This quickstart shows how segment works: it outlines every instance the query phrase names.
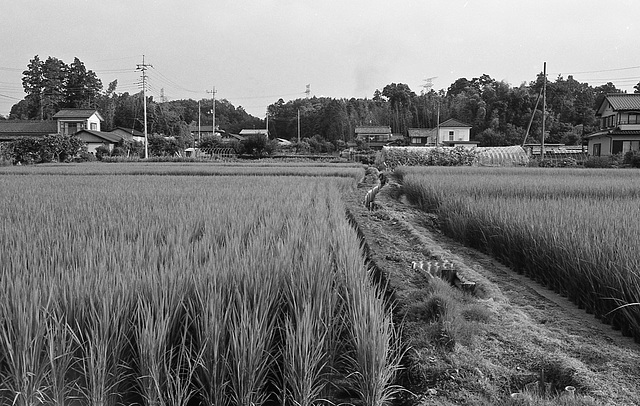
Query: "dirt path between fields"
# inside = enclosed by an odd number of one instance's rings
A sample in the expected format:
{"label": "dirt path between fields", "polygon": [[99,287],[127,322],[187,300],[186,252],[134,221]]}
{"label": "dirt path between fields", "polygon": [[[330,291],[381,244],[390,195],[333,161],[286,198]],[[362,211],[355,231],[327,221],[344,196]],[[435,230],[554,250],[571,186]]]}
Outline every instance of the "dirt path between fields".
{"label": "dirt path between fields", "polygon": [[[614,405],[640,405],[640,345],[578,308],[567,299],[508,268],[489,256],[460,244],[439,232],[435,217],[415,209],[398,197],[397,185],[386,185],[376,197],[376,210],[368,211],[362,204],[363,196],[376,180],[369,177],[369,182],[361,185],[356,192],[346,198],[347,205],[367,243],[370,258],[388,279],[401,307],[411,300],[411,292],[416,290],[416,274],[411,262],[445,260],[453,263],[464,277],[478,284],[477,302],[489,309],[494,315],[470,345],[457,345],[452,354],[446,356],[444,371],[457,371],[458,377],[447,380],[434,379],[423,384],[414,382],[411,390],[420,397],[420,404],[493,404],[499,398],[521,390],[545,369],[554,386],[573,385],[587,403]],[[419,364],[421,355],[433,361],[434,351],[418,348],[419,343],[412,343]]]}

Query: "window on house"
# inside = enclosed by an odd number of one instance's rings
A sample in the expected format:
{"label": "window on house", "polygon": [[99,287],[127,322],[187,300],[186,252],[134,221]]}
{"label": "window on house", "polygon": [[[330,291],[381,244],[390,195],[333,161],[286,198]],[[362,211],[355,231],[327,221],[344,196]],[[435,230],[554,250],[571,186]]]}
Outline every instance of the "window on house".
{"label": "window on house", "polygon": [[601,154],[601,143],[597,143],[593,144],[593,156],[600,156]]}
{"label": "window on house", "polygon": [[615,141],[614,139],[612,146],[612,153],[613,155],[618,154],[623,152],[623,148],[624,144],[623,141]]}
{"label": "window on house", "polygon": [[609,115],[611,116],[603,117],[602,120],[602,128],[609,128],[614,126],[615,124],[615,115]]}
{"label": "window on house", "polygon": [[77,123],[68,123],[67,126],[66,131],[67,129],[66,135],[71,135],[75,134],[78,130]]}
{"label": "window on house", "polygon": [[449,131],[449,141],[453,141],[454,139],[455,132],[453,131]]}
{"label": "window on house", "polygon": [[90,123],[90,129],[93,130],[97,130],[97,123]]}

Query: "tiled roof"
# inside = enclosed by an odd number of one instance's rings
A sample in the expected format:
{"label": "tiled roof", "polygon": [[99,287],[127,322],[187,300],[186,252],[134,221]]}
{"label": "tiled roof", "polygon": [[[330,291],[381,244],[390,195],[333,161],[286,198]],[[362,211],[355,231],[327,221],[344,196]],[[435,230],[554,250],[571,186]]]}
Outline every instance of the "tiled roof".
{"label": "tiled roof", "polygon": [[52,118],[59,119],[78,119],[76,118],[85,119],[90,117],[94,114],[97,114],[102,121],[102,117],[99,114],[96,109],[63,109],[56,113]]}
{"label": "tiled roof", "polygon": [[605,99],[609,102],[613,110],[619,111],[622,110],[640,110],[640,93],[629,94],[623,93],[615,93],[613,94],[608,94]]}
{"label": "tiled roof", "polygon": [[440,127],[460,127],[471,128],[472,126],[451,118],[439,124]]}
{"label": "tiled roof", "polygon": [[105,132],[92,130],[88,130],[84,130],[78,131],[75,135],[79,137],[83,133],[88,133],[109,142],[116,143],[117,143],[123,138],[121,137],[109,132]]}
{"label": "tiled roof", "polygon": [[588,139],[603,136],[619,135],[624,136],[640,136],[640,130],[621,130],[617,128],[614,129],[595,132],[584,137],[586,139]]}
{"label": "tiled roof", "polygon": [[268,131],[265,129],[243,129],[240,131],[240,135],[245,135],[268,134]]}
{"label": "tiled roof", "polygon": [[55,134],[58,130],[56,121],[44,121],[22,120],[0,120],[0,134],[13,135],[38,135]]}
{"label": "tiled roof", "polygon": [[417,128],[410,128],[409,127],[408,132],[409,137],[427,137],[436,136],[437,134],[437,129]]}
{"label": "tiled roof", "polygon": [[355,133],[358,134],[390,134],[391,130],[390,126],[357,126],[355,129]]}
{"label": "tiled roof", "polygon": [[143,137],[144,135],[144,133],[140,131],[134,129],[121,127],[116,127],[116,128],[110,131],[110,132],[114,132],[118,130],[124,132],[133,136],[139,137]]}

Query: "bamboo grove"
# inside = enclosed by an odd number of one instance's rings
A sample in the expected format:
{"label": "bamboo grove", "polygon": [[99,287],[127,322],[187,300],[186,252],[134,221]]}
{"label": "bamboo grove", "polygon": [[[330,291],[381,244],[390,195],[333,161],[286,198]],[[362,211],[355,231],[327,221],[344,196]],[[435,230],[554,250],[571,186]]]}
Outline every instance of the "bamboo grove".
{"label": "bamboo grove", "polygon": [[518,271],[567,296],[575,303],[627,335],[640,339],[640,259],[637,250],[640,245],[640,213],[638,202],[640,195],[640,179],[638,170],[613,171],[609,170],[565,169],[558,170],[526,168],[403,168],[397,170],[408,198],[426,211],[436,212],[446,233],[472,246],[494,255]]}
{"label": "bamboo grove", "polygon": [[345,218],[339,190],[354,187],[353,178],[220,176],[120,176],[5,174],[0,177],[0,403],[20,405],[172,405],[309,405],[346,399],[366,405],[385,405],[400,388],[393,385],[401,354],[397,331],[381,288],[374,286],[365,264],[358,237]]}

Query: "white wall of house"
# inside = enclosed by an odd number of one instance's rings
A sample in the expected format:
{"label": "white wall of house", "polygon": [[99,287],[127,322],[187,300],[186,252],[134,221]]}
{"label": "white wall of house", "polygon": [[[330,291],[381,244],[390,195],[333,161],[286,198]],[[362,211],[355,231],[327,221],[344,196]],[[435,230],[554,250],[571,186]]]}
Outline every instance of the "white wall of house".
{"label": "white wall of house", "polygon": [[630,151],[636,151],[640,150],[640,141],[639,137],[615,135],[610,136],[608,135],[603,135],[588,139],[588,153],[592,156],[608,156],[613,154],[614,146],[621,151],[616,151],[614,152],[624,154]]}
{"label": "white wall of house", "polygon": [[440,127],[438,135],[438,143],[442,143],[446,141],[470,141],[470,128],[460,127]]}

